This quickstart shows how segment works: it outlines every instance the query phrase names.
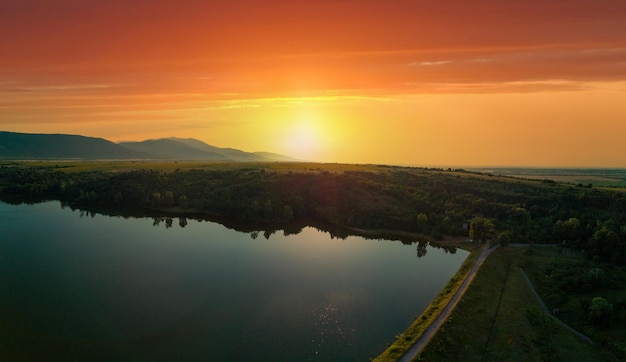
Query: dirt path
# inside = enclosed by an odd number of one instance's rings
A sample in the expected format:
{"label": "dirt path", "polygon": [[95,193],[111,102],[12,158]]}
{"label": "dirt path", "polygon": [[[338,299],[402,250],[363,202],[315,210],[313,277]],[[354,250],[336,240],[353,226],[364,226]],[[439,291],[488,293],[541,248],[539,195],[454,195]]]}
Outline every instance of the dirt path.
{"label": "dirt path", "polygon": [[490,253],[499,247],[497,244],[489,249],[486,244],[475,264],[470,271],[463,282],[458,289],[453,297],[445,308],[424,333],[415,343],[398,361],[401,362],[409,362],[414,360],[437,332],[445,322],[464,294],[467,288],[472,281],[483,262]]}
{"label": "dirt path", "polygon": [[579,332],[564,322],[559,319],[550,312],[548,308],[535,289],[531,281],[527,275],[523,270],[524,269],[519,268],[519,270],[522,274],[531,290],[541,306],[544,312],[551,317],[558,323],[576,335],[582,340],[587,343],[593,344],[591,339],[585,335]]}

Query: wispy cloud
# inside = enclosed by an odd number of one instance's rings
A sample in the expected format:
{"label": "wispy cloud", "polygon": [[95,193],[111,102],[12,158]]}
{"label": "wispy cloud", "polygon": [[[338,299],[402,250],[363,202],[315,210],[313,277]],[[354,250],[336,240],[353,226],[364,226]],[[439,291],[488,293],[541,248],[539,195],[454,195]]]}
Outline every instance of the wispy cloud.
{"label": "wispy cloud", "polygon": [[497,82],[478,82],[472,83],[468,82],[460,83],[447,82],[435,83],[408,83],[404,84],[411,90],[407,93],[422,94],[439,94],[443,93],[466,94],[488,94],[511,93],[561,92],[588,91],[592,91],[601,88],[606,88],[605,83],[599,84],[591,82],[581,82],[555,79],[553,80]]}
{"label": "wispy cloud", "polygon": [[454,63],[454,61],[450,60],[441,60],[437,61],[427,61],[415,62],[408,64],[411,66],[437,66],[449,64]]}
{"label": "wispy cloud", "polygon": [[44,92],[55,91],[68,91],[79,90],[102,89],[106,89],[120,86],[116,84],[68,84],[64,85],[58,84],[60,85],[47,85],[31,86],[21,87],[20,89],[24,91]]}

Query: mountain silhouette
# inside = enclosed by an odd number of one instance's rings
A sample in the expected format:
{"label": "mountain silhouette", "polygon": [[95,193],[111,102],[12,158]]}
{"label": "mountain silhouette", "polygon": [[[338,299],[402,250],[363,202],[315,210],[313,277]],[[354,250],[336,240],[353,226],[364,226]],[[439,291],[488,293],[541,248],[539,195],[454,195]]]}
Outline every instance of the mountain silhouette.
{"label": "mountain silhouette", "polygon": [[100,138],[63,134],[35,134],[0,131],[0,158],[7,159],[85,159],[89,160],[106,159],[114,160],[119,159],[176,160],[188,160],[222,162],[294,162],[299,160],[283,155],[266,152],[248,152],[231,148],[222,148],[210,145],[194,138],[178,138],[174,137],[133,142],[124,142],[116,143]]}

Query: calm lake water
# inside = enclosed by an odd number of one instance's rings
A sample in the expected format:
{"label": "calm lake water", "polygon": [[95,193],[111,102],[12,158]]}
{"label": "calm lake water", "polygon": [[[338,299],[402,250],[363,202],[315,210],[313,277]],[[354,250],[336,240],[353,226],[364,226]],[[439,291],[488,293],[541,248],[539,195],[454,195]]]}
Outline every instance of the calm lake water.
{"label": "calm lake water", "polygon": [[189,220],[183,228],[176,218],[168,229],[164,222],[155,226],[152,218],[126,218],[98,215],[92,216],[60,206],[57,201],[40,204],[16,206],[0,203],[0,360],[64,359],[103,360],[304,361],[366,361],[378,354],[419,315],[456,271],[467,255],[462,249],[452,254],[428,246],[425,257],[417,258],[416,245],[403,245],[400,241],[368,240],[360,237],[336,238],[310,227],[295,235],[272,234],[267,240],[262,232],[256,238],[212,222]]}

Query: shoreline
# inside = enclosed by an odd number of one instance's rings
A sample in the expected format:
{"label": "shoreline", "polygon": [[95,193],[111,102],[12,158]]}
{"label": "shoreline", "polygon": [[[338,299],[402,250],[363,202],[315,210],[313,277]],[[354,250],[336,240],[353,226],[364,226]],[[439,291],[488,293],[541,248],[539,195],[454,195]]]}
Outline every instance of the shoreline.
{"label": "shoreline", "polygon": [[[473,279],[486,257],[499,246],[477,248],[473,243],[466,250],[471,252],[456,273],[427,307],[402,333],[396,336],[396,340],[381,353],[372,360],[376,362],[410,361],[417,356],[443,324],[456,305],[462,298],[465,291]],[[468,245],[462,242],[456,242],[460,245]]]}

